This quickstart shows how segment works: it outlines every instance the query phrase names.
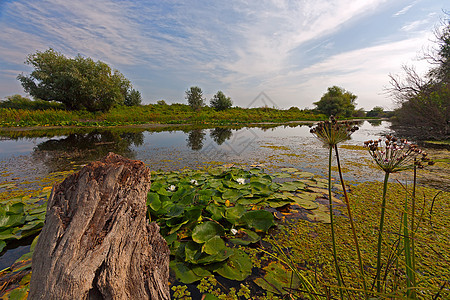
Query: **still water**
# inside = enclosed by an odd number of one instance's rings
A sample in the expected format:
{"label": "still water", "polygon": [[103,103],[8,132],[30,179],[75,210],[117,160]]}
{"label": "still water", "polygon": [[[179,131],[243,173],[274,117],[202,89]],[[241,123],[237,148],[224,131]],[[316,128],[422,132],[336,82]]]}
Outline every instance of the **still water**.
{"label": "still water", "polygon": [[[160,131],[135,127],[108,129],[98,128],[63,130],[30,131],[26,132],[0,132],[0,171],[2,177],[1,181],[29,182],[46,176],[50,173],[78,169],[91,161],[100,159],[109,152],[114,152],[129,158],[143,161],[151,170],[177,170],[185,168],[200,168],[211,165],[234,164],[245,166],[260,165],[269,171],[284,167],[293,167],[319,174],[323,173],[328,152],[310,132],[307,125],[285,125],[273,127],[217,128],[197,129],[185,127]],[[374,139],[390,132],[388,122],[371,123],[364,120],[360,125],[360,129],[352,135],[352,139],[343,144],[362,146],[365,140]],[[342,149],[341,153],[343,162],[350,161],[355,168],[369,156],[361,149]],[[359,170],[349,176],[365,180],[365,174]]]}

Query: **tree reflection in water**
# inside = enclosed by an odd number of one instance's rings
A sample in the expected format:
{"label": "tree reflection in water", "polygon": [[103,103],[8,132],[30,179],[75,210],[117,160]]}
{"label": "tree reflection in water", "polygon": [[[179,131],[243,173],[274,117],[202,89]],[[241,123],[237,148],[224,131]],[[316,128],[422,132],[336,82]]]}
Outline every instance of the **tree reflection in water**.
{"label": "tree reflection in water", "polygon": [[205,136],[205,133],[203,129],[194,129],[189,132],[187,140],[187,146],[192,149],[192,150],[197,151],[201,150],[203,148],[203,144]]}
{"label": "tree reflection in water", "polygon": [[105,130],[95,130],[88,133],[71,133],[65,137],[58,139],[53,138],[37,145],[34,149],[33,156],[43,161],[46,166],[51,170],[49,172],[73,169],[77,165],[83,165],[89,162],[99,160],[110,152],[116,153],[128,158],[134,158],[135,155],[131,147],[133,145],[137,147],[143,145],[144,141],[144,136],[142,132],[124,132]]}
{"label": "tree reflection in water", "polygon": [[232,133],[231,129],[227,128],[220,128],[218,127],[211,130],[210,135],[213,140],[219,145],[222,145],[225,141],[230,139],[232,135]]}

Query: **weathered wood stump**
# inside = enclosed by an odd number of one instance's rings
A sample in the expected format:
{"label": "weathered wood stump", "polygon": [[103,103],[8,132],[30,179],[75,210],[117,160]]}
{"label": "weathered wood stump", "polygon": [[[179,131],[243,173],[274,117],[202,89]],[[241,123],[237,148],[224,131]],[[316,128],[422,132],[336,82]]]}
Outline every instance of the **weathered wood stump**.
{"label": "weathered wood stump", "polygon": [[146,217],[146,195],[150,188],[150,170],[140,161],[129,160],[110,152],[102,161],[94,162],[86,166],[78,173],[71,175],[61,183],[55,186],[49,199],[45,224],[34,251],[29,299],[170,299],[168,283],[169,269],[169,250],[167,244],[159,233],[159,226],[155,223],[149,223]]}

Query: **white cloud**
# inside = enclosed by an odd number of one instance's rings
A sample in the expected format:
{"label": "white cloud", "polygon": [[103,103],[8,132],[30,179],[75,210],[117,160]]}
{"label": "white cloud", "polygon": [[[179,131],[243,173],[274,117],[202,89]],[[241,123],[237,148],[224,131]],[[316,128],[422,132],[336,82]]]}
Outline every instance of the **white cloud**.
{"label": "white cloud", "polygon": [[415,5],[415,2],[411,4],[406,6],[394,14],[395,17],[403,15]]}

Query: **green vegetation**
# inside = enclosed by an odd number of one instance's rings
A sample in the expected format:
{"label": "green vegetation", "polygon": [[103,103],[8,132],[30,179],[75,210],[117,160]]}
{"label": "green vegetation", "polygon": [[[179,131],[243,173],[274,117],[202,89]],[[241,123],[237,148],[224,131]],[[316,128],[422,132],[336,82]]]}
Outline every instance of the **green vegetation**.
{"label": "green vegetation", "polygon": [[190,89],[185,92],[186,96],[185,97],[188,102],[188,105],[193,109],[191,110],[197,111],[201,109],[206,104],[204,103],[205,99],[203,97],[203,93],[200,87],[196,86],[192,86],[194,87],[190,87]]}
{"label": "green vegetation", "polygon": [[423,77],[416,73],[413,67],[404,66],[404,78],[390,74],[390,79],[391,88],[388,90],[397,102],[399,106],[395,111],[395,118],[392,120],[400,127],[399,130],[403,129],[403,134],[421,138],[448,139],[450,135],[450,20],[447,14],[447,19],[443,22],[442,27],[436,29],[435,33],[436,41],[435,40],[436,48],[425,54],[424,59],[431,63],[434,67],[429,70],[427,74]]}
{"label": "green vegetation", "polygon": [[53,101],[34,100],[24,97],[20,95],[16,94],[11,96],[6,97],[6,100],[0,102],[0,108],[20,109],[27,110],[33,110],[31,111],[40,110],[64,110],[64,104]]}
{"label": "green vegetation", "polygon": [[347,118],[351,117],[355,112],[355,101],[357,96],[346,90],[338,86],[328,87],[328,90],[321,98],[318,102],[314,102],[314,105],[317,105],[316,110],[320,113],[324,114],[328,117],[334,115],[332,116]]}
{"label": "green vegetation", "polygon": [[49,126],[106,126],[140,124],[147,124],[149,123],[158,124],[237,124],[269,122],[307,121],[322,120],[324,116],[313,112],[309,110],[280,110],[268,108],[251,108],[247,109],[243,108],[235,107],[222,111],[215,111],[213,108],[205,106],[199,111],[193,111],[188,105],[180,104],[153,104],[129,107],[125,106],[118,106],[113,108],[108,112],[69,111],[54,109],[37,110],[2,108],[4,103],[0,102],[0,127],[10,127]]}
{"label": "green vegetation", "polygon": [[232,102],[230,97],[226,97],[222,91],[218,91],[216,95],[210,100],[210,104],[216,111],[220,111],[228,109],[232,107]]}
{"label": "green vegetation", "polygon": [[129,80],[124,77],[118,70],[112,70],[107,64],[100,61],[95,62],[90,58],[85,58],[79,55],[72,59],[68,58],[52,49],[49,49],[43,52],[37,52],[28,56],[26,63],[34,68],[30,75],[26,76],[22,74],[17,77],[21,83],[25,91],[35,98],[47,101],[55,101],[63,103],[68,110],[79,110],[84,109],[92,112],[97,111],[107,111],[116,105],[139,105],[141,101],[140,93],[134,90]]}

